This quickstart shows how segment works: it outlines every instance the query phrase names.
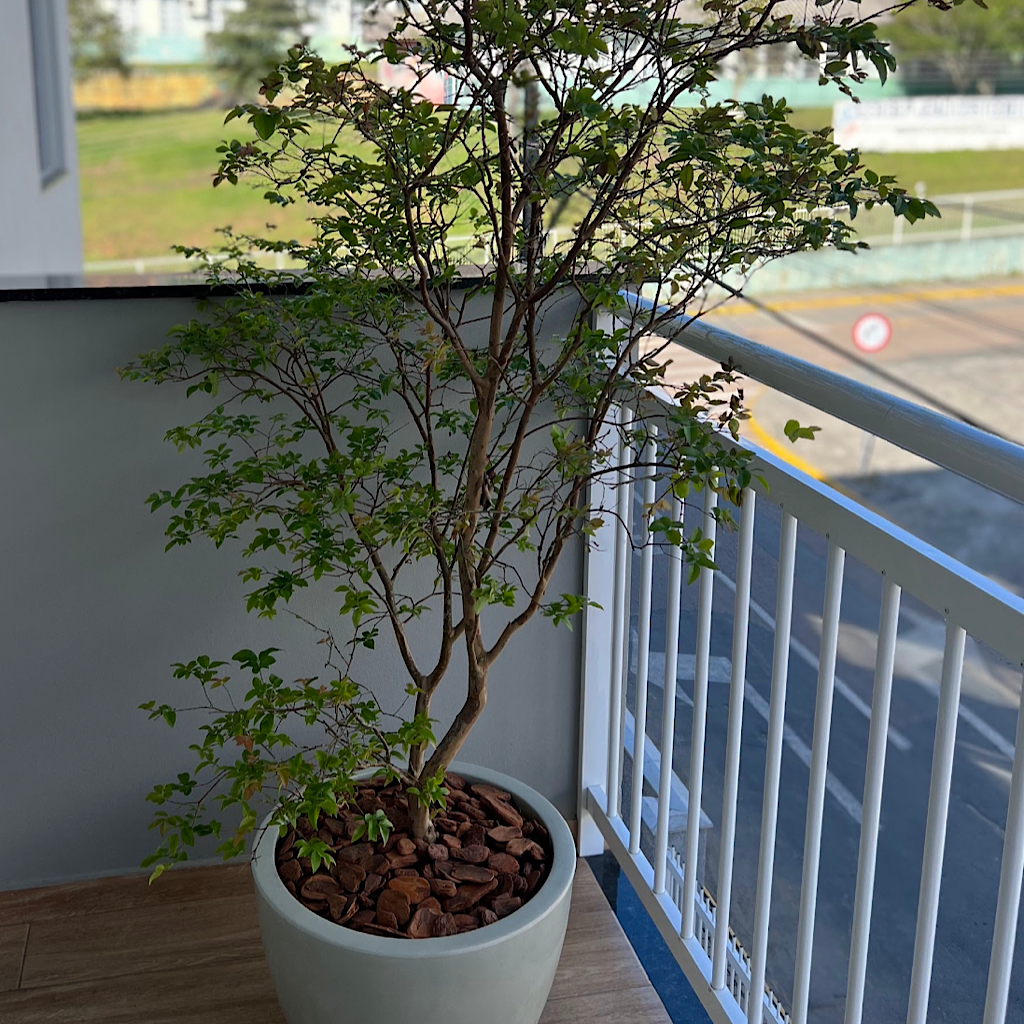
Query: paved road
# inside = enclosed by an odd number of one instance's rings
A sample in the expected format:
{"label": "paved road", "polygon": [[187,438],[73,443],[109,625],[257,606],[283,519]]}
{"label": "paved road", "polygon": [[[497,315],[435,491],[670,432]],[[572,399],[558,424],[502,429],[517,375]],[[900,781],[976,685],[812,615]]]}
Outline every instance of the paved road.
{"label": "paved road", "polygon": [[[936,1024],[981,1020],[994,915],[1020,679],[1017,671],[969,639],[957,741],[929,1017]],[[864,1020],[873,1024],[896,1024],[906,1018],[943,640],[943,623],[921,604],[906,596],[901,614],[885,784]],[[848,557],[843,596],[837,691],[834,702],[811,991],[811,1022],[833,1024],[843,1018],[874,661],[881,585],[878,575]],[[812,737],[826,548],[824,539],[800,528],[787,713],[770,945],[769,982],[787,1007],[791,1002],[808,780],[807,755]],[[842,481],[885,515],[1017,590],[1024,581],[1024,509],[985,498],[949,473],[896,469],[862,476],[855,468]],[[748,949],[752,930],[770,684],[779,528],[778,510],[763,501],[756,520],[753,598],[763,611],[751,615],[742,749],[732,925]],[[720,531],[718,561],[724,576],[715,586],[712,656],[717,659],[710,686],[703,807],[715,824],[708,839],[706,884],[713,894],[717,888],[718,836],[721,808],[734,596],[726,581],[734,577],[736,535]],[[1007,361],[1024,365],[1012,309],[1024,314],[1024,285],[1004,298],[1007,310],[975,310],[982,300],[975,295],[959,300],[958,316],[944,318],[945,330],[977,339],[963,329],[972,310],[988,316],[989,347],[979,343],[969,352],[946,347],[922,313],[914,352],[903,357],[932,368],[935,379],[964,356],[985,356],[997,381]],[[688,776],[696,586],[684,589],[680,645],[681,659],[674,768],[685,783]],[[663,651],[667,560],[656,558],[652,650]],[[1024,1021],[1024,938],[1020,941],[1008,1020]],[[1024,422],[1017,397],[1003,394],[989,404],[1006,404],[1000,422],[1009,435],[1024,437]],[[651,685],[647,735],[660,736],[661,690]],[[848,316],[855,306],[821,306],[819,316]],[[960,378],[961,396],[987,384]],[[651,683],[656,683],[664,660],[653,658]],[[727,326],[763,341],[746,323]],[[928,355],[928,338],[942,350]]]}

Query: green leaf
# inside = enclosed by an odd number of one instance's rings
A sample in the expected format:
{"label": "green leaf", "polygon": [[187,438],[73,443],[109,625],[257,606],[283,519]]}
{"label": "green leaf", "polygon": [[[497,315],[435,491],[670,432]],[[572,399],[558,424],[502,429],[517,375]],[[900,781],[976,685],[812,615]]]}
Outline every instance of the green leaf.
{"label": "green leaf", "polygon": [[796,419],[791,419],[785,424],[784,431],[791,443],[795,443],[799,439],[808,439],[813,440],[814,436],[820,429],[818,426],[802,427]]}
{"label": "green leaf", "polygon": [[264,110],[258,110],[253,114],[252,121],[257,133],[261,139],[265,141],[269,140],[274,133],[278,125],[280,118],[280,114],[271,112]]}

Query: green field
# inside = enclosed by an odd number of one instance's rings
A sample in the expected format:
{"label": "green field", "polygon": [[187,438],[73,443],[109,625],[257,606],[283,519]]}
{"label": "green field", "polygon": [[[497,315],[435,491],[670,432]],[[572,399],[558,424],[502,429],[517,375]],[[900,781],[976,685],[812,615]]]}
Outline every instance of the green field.
{"label": "green field", "polygon": [[[238,231],[262,232],[270,220],[288,237],[309,237],[303,209],[272,207],[262,199],[262,190],[247,184],[212,188],[211,179],[217,164],[216,146],[227,137],[248,138],[244,121],[223,125],[223,114],[217,111],[98,116],[78,121],[78,137],[86,261],[158,256],[167,253],[173,244],[206,245],[217,243],[216,228],[229,225]],[[908,188],[924,181],[929,195],[957,192],[1024,188],[1024,151],[867,155],[868,165],[881,174],[895,174],[900,184]],[[795,111],[791,120],[802,127],[818,127],[830,123],[830,108]]]}
{"label": "green field", "polygon": [[225,127],[221,111],[99,116],[78,121],[78,139],[86,261],[164,255],[173,244],[203,245],[217,242],[216,228],[229,225],[239,231],[261,231],[269,219],[290,236],[310,234],[300,211],[271,206],[262,199],[262,192],[247,184],[212,186],[212,177],[218,162],[216,147],[232,134],[246,138],[247,123],[233,122]]}

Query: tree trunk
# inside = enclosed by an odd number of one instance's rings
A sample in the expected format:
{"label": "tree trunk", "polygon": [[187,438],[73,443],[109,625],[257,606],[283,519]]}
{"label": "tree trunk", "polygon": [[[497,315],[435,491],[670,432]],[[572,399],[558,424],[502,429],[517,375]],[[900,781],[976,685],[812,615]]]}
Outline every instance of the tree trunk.
{"label": "tree trunk", "polygon": [[436,841],[436,832],[430,817],[428,807],[420,804],[419,800],[413,795],[409,793],[409,812],[411,820],[411,828],[413,837],[432,843]]}

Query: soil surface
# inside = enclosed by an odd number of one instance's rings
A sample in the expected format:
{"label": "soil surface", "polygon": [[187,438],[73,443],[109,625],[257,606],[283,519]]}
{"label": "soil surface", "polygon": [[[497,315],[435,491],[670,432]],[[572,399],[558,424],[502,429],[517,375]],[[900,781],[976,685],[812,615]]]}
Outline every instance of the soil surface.
{"label": "soil surface", "polygon": [[[449,792],[447,809],[435,818],[436,842],[411,838],[408,802],[398,784],[374,780],[361,784],[352,803],[337,816],[324,818],[315,834],[331,849],[336,863],[313,872],[309,858],[296,856],[295,840],[315,835],[305,816],[277,843],[276,858],[278,872],[288,891],[306,908],[342,926],[372,934],[404,938],[424,938],[460,934],[491,924],[513,913],[532,897],[547,875],[553,852],[548,832],[538,820],[526,818],[514,805],[509,793],[491,785],[471,783],[450,772],[445,776]],[[363,815],[383,809],[395,828],[386,842],[351,841]]]}

